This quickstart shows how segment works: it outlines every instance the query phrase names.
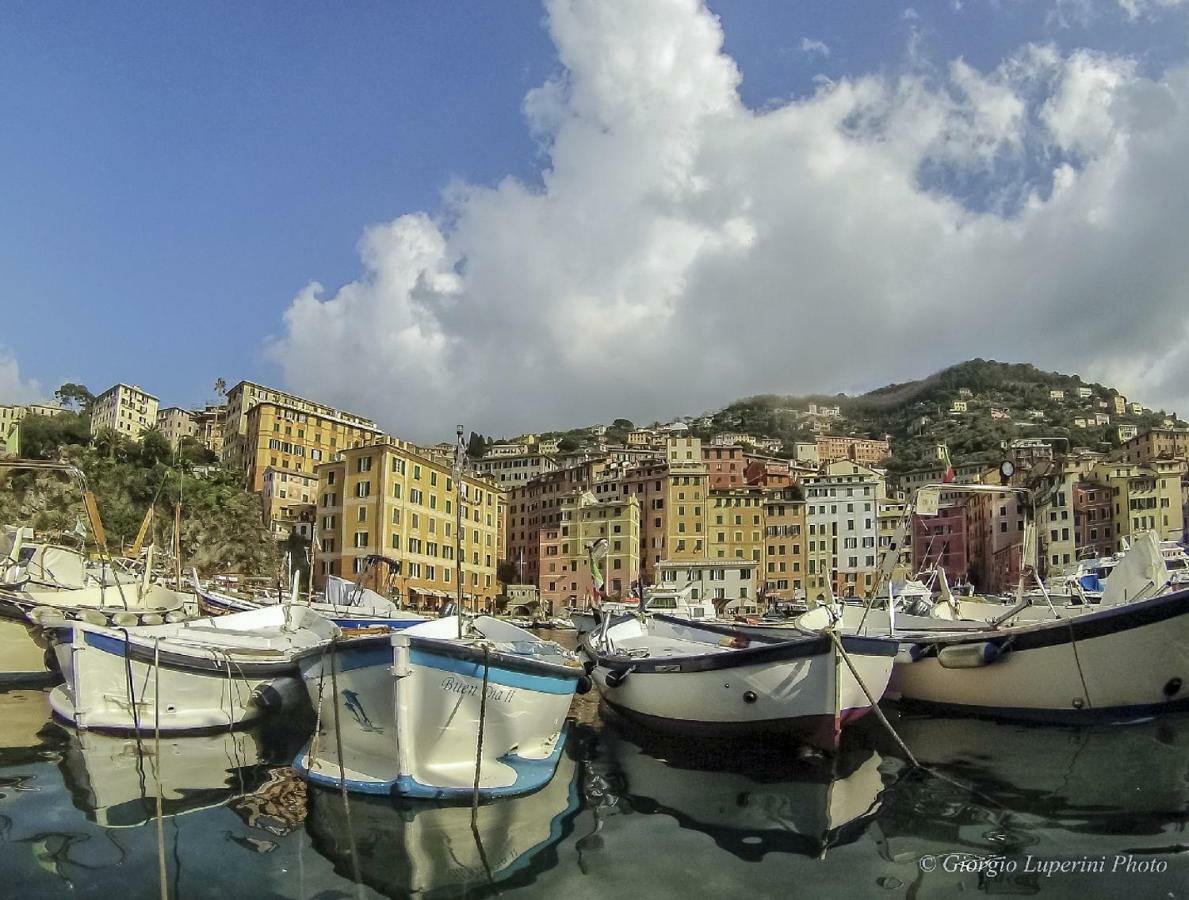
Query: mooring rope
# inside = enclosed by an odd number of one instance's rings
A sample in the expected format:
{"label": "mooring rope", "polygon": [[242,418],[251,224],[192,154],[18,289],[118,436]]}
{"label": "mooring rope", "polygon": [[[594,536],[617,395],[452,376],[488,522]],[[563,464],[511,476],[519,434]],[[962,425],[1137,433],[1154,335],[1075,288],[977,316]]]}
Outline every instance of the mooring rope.
{"label": "mooring rope", "polygon": [[472,799],[471,818],[471,829],[483,867],[490,883],[493,877],[478,827],[479,793],[485,729],[485,722],[490,666],[490,644],[484,642],[484,672],[482,684],[478,730],[475,771]]}
{"label": "mooring rope", "polygon": [[351,817],[351,813],[344,768],[339,695],[337,684],[337,638],[332,638],[330,644],[330,658],[334,716],[334,723],[336,735],[336,747],[339,771],[339,783],[347,826],[347,830],[354,878],[356,885],[362,884],[355,839]]}

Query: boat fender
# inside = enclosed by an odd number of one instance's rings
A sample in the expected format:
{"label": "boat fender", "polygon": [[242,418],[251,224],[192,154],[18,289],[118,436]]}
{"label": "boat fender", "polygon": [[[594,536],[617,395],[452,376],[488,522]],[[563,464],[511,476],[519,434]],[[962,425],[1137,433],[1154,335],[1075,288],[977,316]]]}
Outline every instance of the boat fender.
{"label": "boat fender", "polygon": [[593,682],[589,674],[584,674],[578,678],[575,693],[581,695],[583,695],[589,692],[593,686]]}
{"label": "boat fender", "polygon": [[920,644],[912,644],[908,650],[908,656],[911,662],[917,662],[927,654],[929,648],[928,645]]}
{"label": "boat fender", "polygon": [[1165,696],[1171,698],[1177,694],[1182,689],[1182,679],[1178,677],[1174,677],[1167,682],[1162,689]]}
{"label": "boat fender", "polygon": [[596,662],[592,659],[587,659],[582,664],[585,674],[590,675],[596,666]]}
{"label": "boat fender", "polygon": [[162,615],[154,613],[148,613],[141,616],[140,622],[142,625],[151,626],[159,625],[163,624],[164,620]]}
{"label": "boat fender", "polygon": [[990,665],[996,662],[1006,655],[1000,648],[998,644],[991,642],[976,642],[945,647],[938,651],[938,661],[941,666],[948,669],[975,668]]}
{"label": "boat fender", "polygon": [[111,616],[111,624],[117,627],[133,627],[138,625],[139,619],[135,613],[127,612],[117,612]]}
{"label": "boat fender", "polygon": [[626,679],[632,670],[632,668],[621,670],[609,670],[604,680],[607,687],[615,688],[621,685]]}
{"label": "boat fender", "polygon": [[27,615],[28,619],[39,626],[48,627],[65,623],[66,619],[61,610],[48,606],[40,606],[31,610]]}
{"label": "boat fender", "polygon": [[188,616],[183,610],[171,610],[165,614],[164,620],[168,623],[173,624],[182,622],[187,620]]}
{"label": "boat fender", "polygon": [[266,712],[278,712],[295,708],[308,698],[303,684],[299,679],[288,676],[282,676],[255,688],[252,693],[252,700],[255,705]]}
{"label": "boat fender", "polygon": [[107,616],[98,610],[94,609],[83,609],[78,611],[77,615],[77,619],[81,622],[88,624],[100,626],[105,626],[109,624]]}

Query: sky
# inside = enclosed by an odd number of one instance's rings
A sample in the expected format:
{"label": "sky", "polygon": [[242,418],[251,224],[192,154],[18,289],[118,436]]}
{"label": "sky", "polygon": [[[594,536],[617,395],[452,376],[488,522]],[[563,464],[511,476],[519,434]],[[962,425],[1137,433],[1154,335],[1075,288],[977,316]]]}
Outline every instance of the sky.
{"label": "sky", "polygon": [[972,356],[1024,362],[1105,382],[1154,407],[1189,412],[1189,38],[1189,1],[1175,0],[952,0],[906,4],[762,0],[519,0],[504,4],[405,2],[169,5],[12,0],[0,6],[0,361],[0,403],[44,398],[66,380],[101,390],[118,380],[141,384],[170,406],[212,401],[214,379],[265,381],[373,417],[393,433],[419,441],[449,439],[456,422],[490,435],[569,427],[625,416],[639,422],[701,413],[754,393],[853,392],[921,376]]}

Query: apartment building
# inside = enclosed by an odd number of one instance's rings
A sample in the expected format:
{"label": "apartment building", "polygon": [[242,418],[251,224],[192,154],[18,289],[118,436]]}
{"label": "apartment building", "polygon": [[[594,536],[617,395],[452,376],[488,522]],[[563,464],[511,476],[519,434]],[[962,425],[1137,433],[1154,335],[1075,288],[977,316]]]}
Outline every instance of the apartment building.
{"label": "apartment building", "polygon": [[764,541],[763,564],[760,574],[762,595],[769,600],[789,601],[805,599],[806,594],[807,550],[806,531],[806,505],[798,490],[790,487],[780,487],[764,491]]}
{"label": "apartment building", "polygon": [[263,522],[270,531],[280,537],[286,536],[295,521],[299,519],[296,512],[300,507],[316,504],[319,482],[318,475],[280,470],[269,466],[264,470],[261,497]]}
{"label": "apartment building", "polygon": [[221,455],[223,443],[223,432],[227,414],[227,408],[225,404],[207,404],[203,409],[190,411],[190,415],[194,428],[194,436],[201,445],[217,455]]}
{"label": "apartment building", "polygon": [[539,453],[496,454],[491,452],[474,463],[474,470],[476,474],[497,484],[505,491],[533,480],[558,469],[558,463],[550,456]]}
{"label": "apartment building", "polygon": [[747,463],[742,446],[735,445],[716,445],[702,447],[702,459],[708,473],[709,487],[713,489],[724,489],[740,487],[747,483],[745,472]]}
{"label": "apartment building", "polygon": [[762,562],[765,548],[764,533],[764,519],[765,497],[762,488],[735,488],[709,489],[707,503],[707,556],[713,560],[750,560],[757,563]]}
{"label": "apartment building", "polygon": [[1189,428],[1162,428],[1149,430],[1141,434],[1137,434],[1126,441],[1112,454],[1112,458],[1128,463],[1146,464],[1160,459],[1189,459]]}
{"label": "apartment building", "polygon": [[692,585],[690,600],[712,600],[719,612],[734,602],[743,601],[755,606],[758,562],[746,560],[725,561],[713,560],[663,560],[657,568],[659,585],[673,586],[679,589]]}
{"label": "apartment building", "polygon": [[[401,601],[430,607],[455,596],[458,589],[455,524],[457,493],[449,464],[414,453],[405,442],[385,439],[341,450],[341,459],[316,466],[318,485],[315,558],[316,584],[332,573],[349,578],[362,570],[365,556],[378,553],[402,561],[397,581]],[[495,576],[502,548],[500,491],[488,481],[468,476],[463,479],[462,533],[462,597],[468,609],[492,609],[500,587]]]}
{"label": "apartment building", "polygon": [[1073,521],[1078,557],[1100,558],[1112,555],[1115,551],[1116,543],[1114,531],[1113,492],[1104,485],[1095,482],[1080,480],[1074,485],[1073,502]]}
{"label": "apartment building", "polygon": [[832,584],[836,596],[866,596],[874,586],[878,565],[878,548],[877,501],[884,496],[883,479],[877,471],[855,462],[835,461],[824,466],[818,474],[806,478],[804,484],[807,507],[808,553],[807,570],[808,596],[815,599],[825,598],[827,584]]}
{"label": "apartment building", "polygon": [[583,603],[593,596],[594,587],[590,571],[590,549],[600,538],[607,539],[607,554],[601,565],[607,594],[620,597],[630,592],[640,576],[640,505],[635,496],[617,500],[600,500],[590,491],[579,491],[562,500],[558,523],[542,527],[540,534],[540,595],[548,610],[556,611],[575,603]]}
{"label": "apartment building", "polygon": [[840,436],[829,436],[823,435],[816,438],[817,456],[820,464],[828,464],[836,461],[847,460],[868,466],[877,465],[890,454],[890,445],[888,439],[870,439]]}
{"label": "apartment building", "polygon": [[1086,480],[1109,490],[1112,504],[1112,521],[1116,550],[1120,550],[1142,531],[1155,531],[1160,540],[1180,540],[1184,527],[1184,514],[1181,482],[1186,472],[1185,460],[1160,457],[1145,465],[1107,461],[1095,465],[1086,476]]}
{"label": "apartment building", "polygon": [[[270,467],[281,470],[312,475],[321,463],[333,460],[340,452],[372,444],[385,436],[377,430],[363,427],[338,418],[300,410],[270,401],[255,403],[245,416],[246,431],[235,439],[238,450],[230,454],[231,458],[239,458],[247,490],[262,491],[264,471]],[[224,460],[230,458],[225,444]],[[405,442],[393,440],[398,444],[407,446]]]}
{"label": "apartment building", "polygon": [[925,516],[913,515],[911,542],[911,565],[914,573],[936,568],[943,569],[950,584],[955,585],[965,582],[969,579],[970,561],[967,544],[967,511],[965,505],[954,505],[940,508],[936,516]]}
{"label": "apartment building", "polygon": [[[1025,534],[1025,502],[1020,495],[1007,490],[1000,492],[967,494],[965,500],[967,520],[969,567],[974,584],[981,592],[994,593],[1010,591],[1016,587],[1021,572],[1022,546]],[[996,476],[994,470],[986,472],[985,480],[988,484]]]}
{"label": "apartment building", "polygon": [[[270,447],[268,442],[275,438],[282,443],[325,451],[325,447],[306,447],[303,441],[294,441],[295,433],[282,437],[267,434],[277,417],[300,424],[303,432],[319,435],[328,446],[332,437],[336,451],[369,443],[383,436],[376,423],[364,417],[311,401],[296,395],[248,381],[241,381],[227,392],[220,451],[223,465],[242,473],[249,490],[257,491],[261,489],[264,467],[281,464],[280,447]],[[257,419],[255,432],[251,433],[250,413],[263,402],[271,404],[274,411]],[[301,471],[314,472],[308,454],[299,460],[299,453],[289,452],[291,468],[302,460]],[[275,454],[279,462],[270,461]]]}
{"label": "apartment building", "polygon": [[191,413],[179,407],[166,407],[158,410],[156,418],[156,427],[175,451],[183,437],[196,436],[197,430]]}
{"label": "apartment building", "polygon": [[91,412],[91,433],[96,434],[106,429],[110,429],[123,436],[137,440],[143,432],[157,425],[158,398],[136,385],[118,383],[105,391],[96,398]]}

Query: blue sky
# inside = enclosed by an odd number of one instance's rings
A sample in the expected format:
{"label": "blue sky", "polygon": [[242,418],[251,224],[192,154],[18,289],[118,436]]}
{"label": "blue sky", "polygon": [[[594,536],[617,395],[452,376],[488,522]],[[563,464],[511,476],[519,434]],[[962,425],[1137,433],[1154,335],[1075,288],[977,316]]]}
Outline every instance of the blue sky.
{"label": "blue sky", "polygon": [[[542,173],[557,162],[529,130],[522,109],[527,93],[563,71],[545,8],[535,3],[205,4],[184,8],[168,4],[13,2],[0,6],[0,272],[8,327],[0,341],[19,366],[20,384],[36,381],[45,393],[65,379],[80,379],[97,391],[118,380],[139,382],[170,405],[207,401],[215,377],[286,383],[416,432],[418,418],[332,376],[375,335],[327,343],[323,360],[305,353],[281,317],[310,280],[326,285],[323,300],[361,276],[359,244],[366,227],[423,210],[440,223],[456,212],[440,199],[450,184],[492,188],[509,176],[541,191]],[[1189,55],[1184,7],[1143,6],[1134,18],[1117,2],[962,1],[912,4],[725,0],[708,4],[721,21],[723,50],[742,74],[738,97],[753,111],[813,97],[825,79],[918,77],[943,81],[956,58],[987,74],[1028,43],[1051,45],[1062,58],[1084,49],[1135,63],[1130,78],[1158,80]],[[949,163],[917,166],[917,176],[976,211],[986,208],[999,179],[1032,170],[1043,187],[1055,155],[1031,146],[1011,167],[955,172]],[[760,371],[704,396],[659,391],[626,412],[639,417],[700,411],[746,391],[820,389],[824,383]],[[888,372],[837,373],[832,386],[850,390],[929,371],[933,359]],[[608,398],[592,398],[590,420],[609,410],[623,386],[614,386]],[[483,403],[523,397],[523,385],[510,383]],[[1048,368],[1077,364],[1069,354],[1051,360],[1027,357]],[[464,354],[469,336],[449,336]],[[401,372],[381,390],[409,381]],[[269,336],[279,339],[279,350],[265,351]]]}

